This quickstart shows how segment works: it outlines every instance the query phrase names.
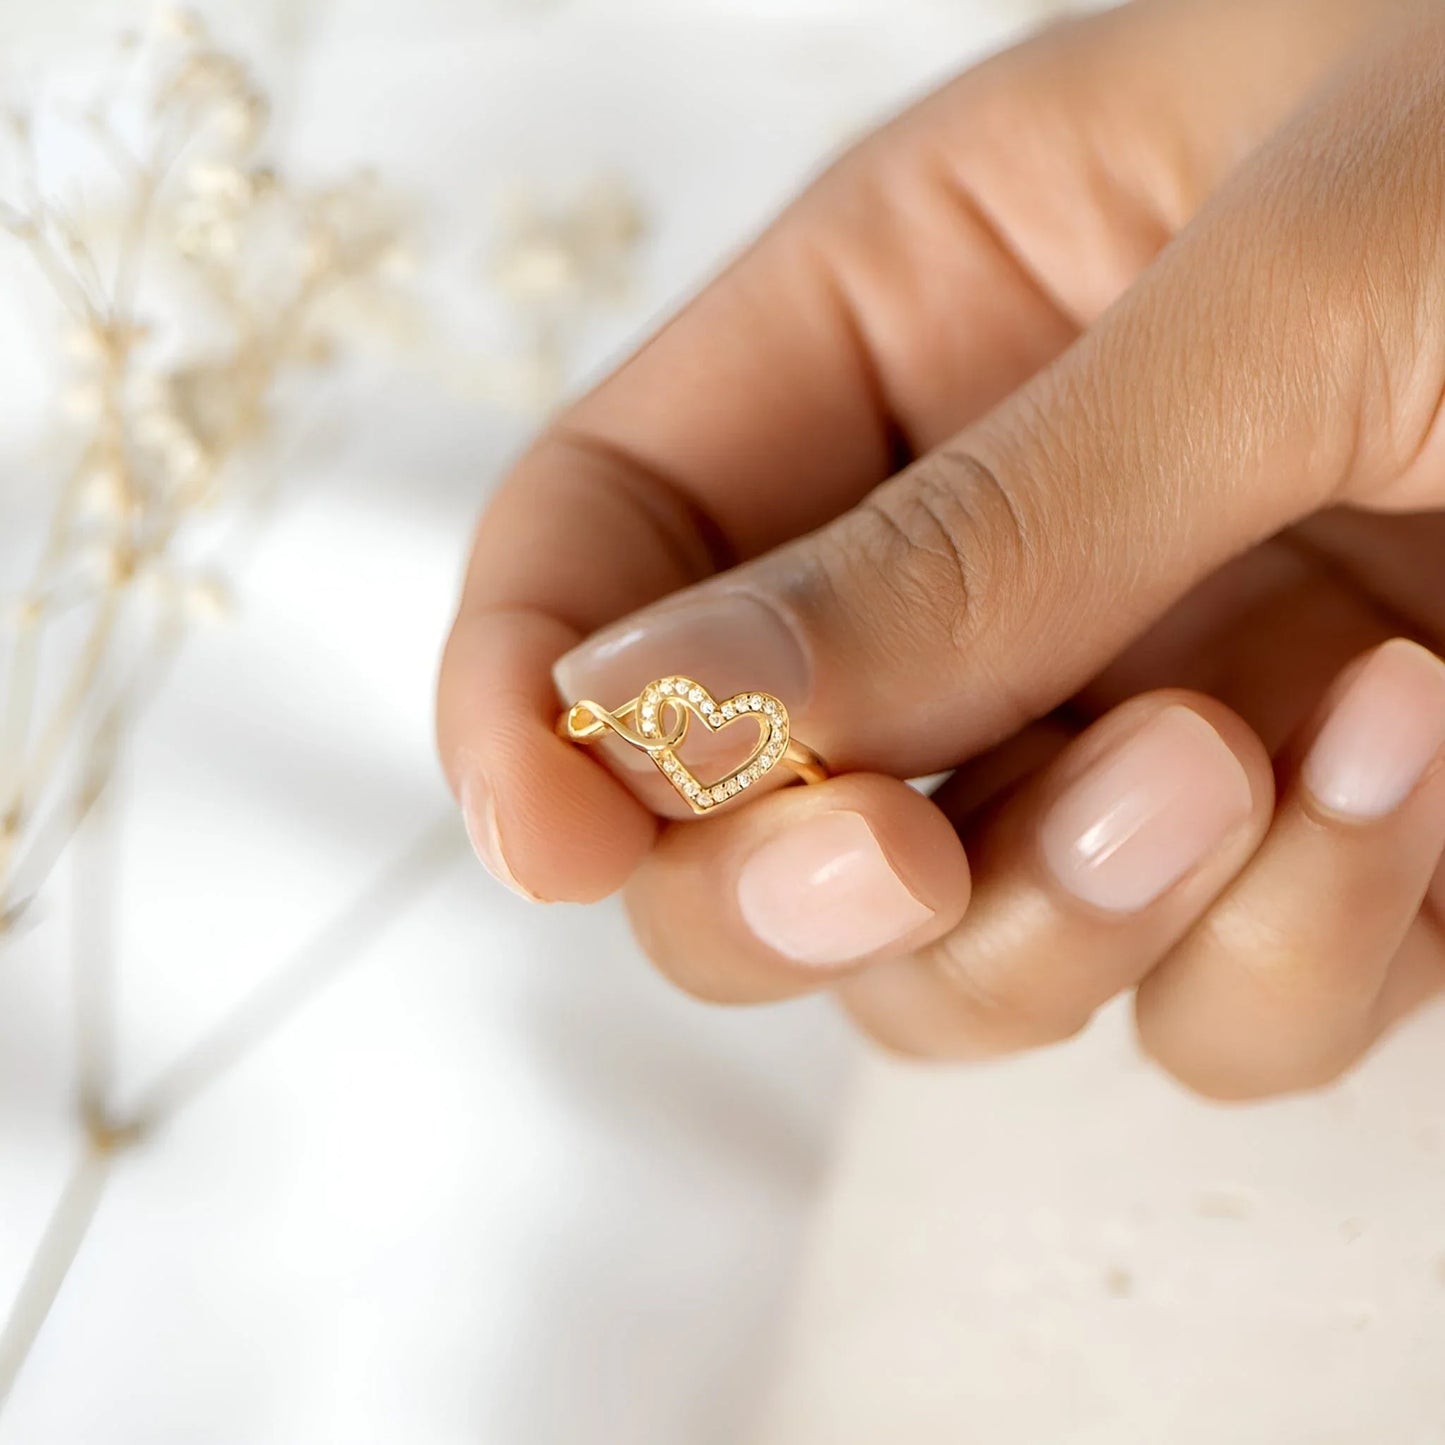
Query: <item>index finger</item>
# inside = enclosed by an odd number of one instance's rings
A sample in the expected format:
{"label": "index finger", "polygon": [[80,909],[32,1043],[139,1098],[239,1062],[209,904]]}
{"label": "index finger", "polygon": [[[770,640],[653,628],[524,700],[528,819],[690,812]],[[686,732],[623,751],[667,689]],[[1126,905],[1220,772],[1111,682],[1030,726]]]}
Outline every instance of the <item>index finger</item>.
{"label": "index finger", "polygon": [[[937,146],[938,107],[959,104],[945,92],[859,148],[818,182],[770,231],[602,386],[564,413],[517,464],[483,517],[439,686],[439,738],[444,767],[463,802],[474,842],[492,870],[530,896],[583,901],[620,887],[650,845],[657,821],[626,786],[552,732],[557,706],[549,671],[556,658],[601,625],[814,528],[853,505],[892,471],[902,446],[924,449],[1005,394],[1065,344],[1073,328],[1041,293],[976,208],[940,204],[936,156],[923,166],[913,139],[922,130]],[[712,656],[680,660],[727,689],[727,637]],[[768,687],[754,649],[744,687]],[[948,325],[918,324],[944,314]]]}

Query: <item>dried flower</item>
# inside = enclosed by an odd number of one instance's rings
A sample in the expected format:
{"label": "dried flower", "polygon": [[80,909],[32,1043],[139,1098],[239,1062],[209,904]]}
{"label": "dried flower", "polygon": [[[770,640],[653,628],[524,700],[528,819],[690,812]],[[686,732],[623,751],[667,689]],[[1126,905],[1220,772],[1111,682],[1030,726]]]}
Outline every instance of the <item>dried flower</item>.
{"label": "dried flower", "polygon": [[[69,467],[59,479],[38,566],[26,587],[4,607],[6,673],[0,683],[0,944],[16,929],[64,848],[116,805],[109,783],[117,754],[188,625],[228,615],[233,598],[214,544],[258,497],[243,463],[269,435],[273,393],[298,370],[338,362],[353,336],[347,321],[393,295],[404,238],[400,211],[370,174],[317,189],[299,184],[259,159],[269,108],[243,62],[217,46],[193,13],[164,13],[149,93],[149,130],[138,150],[102,104],[85,111],[80,124],[112,168],[109,193],[85,208],[61,205],[42,184],[30,116],[12,111],[5,126],[16,164],[15,198],[0,202],[0,229],[27,251],[56,296],[60,354],[68,373],[60,389]],[[161,1081],[121,1118],[112,1091],[109,955],[78,900],[75,919],[76,1086],[86,1154],[47,1231],[42,1249],[78,1248],[116,1152],[138,1141],[163,1113],[199,1086],[193,1069]],[[0,1336],[0,1404],[41,1322],[64,1269],[32,1269]],[[233,1018],[220,1057],[274,1018],[265,1007]]]}
{"label": "dried flower", "polygon": [[[103,717],[111,734],[135,721],[116,690],[184,619],[225,612],[230,589],[212,567],[197,571],[189,561],[202,517],[224,516],[252,503],[237,463],[267,435],[275,385],[296,368],[333,364],[345,353],[348,318],[371,297],[392,295],[404,228],[400,209],[371,174],[318,188],[298,184],[258,157],[270,108],[244,62],[217,45],[192,13],[171,9],[162,16],[149,83],[150,131],[138,153],[102,105],[81,122],[115,166],[109,194],[84,211],[60,205],[41,185],[30,116],[13,110],[5,118],[20,181],[15,198],[0,204],[0,227],[30,253],[60,303],[61,354],[70,371],[61,393],[73,466],[61,484],[39,569],[10,613],[24,622],[25,645],[13,645],[0,703],[0,815],[9,820],[9,845],[0,846],[0,916],[16,913],[15,877],[43,878],[53,857],[32,854],[64,843],[64,832],[41,836],[40,821],[66,812],[65,795],[97,788],[96,730]],[[79,613],[85,628],[78,652],[52,658],[45,640],[60,597],[72,628]],[[69,678],[51,687],[44,674],[69,668]],[[151,594],[144,609],[129,597],[141,585]]]}
{"label": "dried flower", "polygon": [[647,229],[641,207],[630,187],[612,178],[596,181],[565,204],[547,206],[528,191],[516,191],[502,199],[500,236],[488,266],[489,279],[518,316],[526,336],[522,360],[505,370],[504,390],[531,410],[553,405],[565,387],[572,352],[583,329],[597,311],[616,307],[630,299],[638,250]]}

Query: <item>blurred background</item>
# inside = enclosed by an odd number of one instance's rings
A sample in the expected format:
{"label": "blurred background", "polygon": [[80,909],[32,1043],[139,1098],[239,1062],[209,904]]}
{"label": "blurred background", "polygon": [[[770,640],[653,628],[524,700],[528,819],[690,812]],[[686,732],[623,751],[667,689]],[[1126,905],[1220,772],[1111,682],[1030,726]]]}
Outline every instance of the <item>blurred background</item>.
{"label": "blurred background", "polygon": [[[116,35],[160,29],[165,55],[234,57],[248,81],[209,61],[222,135],[156,216],[186,263],[226,277],[255,237],[229,210],[236,134],[262,92],[270,126],[245,159],[277,168],[280,192],[337,210],[333,180],[375,171],[335,226],[360,273],[277,376],[254,444],[228,452],[225,499],[197,511],[116,650],[120,723],[104,707],[55,786],[76,833],[11,906],[0,948],[0,1381],[0,1442],[308,1441],[586,1445],[1130,1442],[1445,1441],[1445,1061],[1435,1012],[1328,1095],[1231,1114],[1191,1102],[1143,1066],[1117,1015],[1068,1048],[987,1071],[931,1074],[867,1060],[823,1001],[740,1014],[695,1006],[649,976],[615,908],[532,910],[495,887],[469,857],[430,755],[431,684],[472,522],[486,492],[549,406],[599,373],[686,295],[852,135],[1057,6],[1016,0],[238,0],[199,7],[200,22],[116,4],[0,0],[0,87],[27,122],[5,196],[65,208],[114,241],[126,217],[78,140],[116,69]],[[36,269],[35,234],[7,210],[11,245],[0,261],[0,590],[12,601],[2,655],[13,686],[37,603],[27,588],[80,439],[103,434],[105,390],[76,395],[89,343]],[[57,704],[90,617],[115,587],[102,507],[77,530],[77,574],[65,578],[41,702]],[[214,346],[180,284],[164,312],[177,355]],[[160,424],[210,415],[176,404],[156,421],[158,457],[186,448]],[[165,397],[193,397],[195,374],[167,361]],[[118,134],[155,123],[119,91]],[[264,249],[253,263],[267,286],[285,269]],[[125,647],[146,662],[131,698]]]}

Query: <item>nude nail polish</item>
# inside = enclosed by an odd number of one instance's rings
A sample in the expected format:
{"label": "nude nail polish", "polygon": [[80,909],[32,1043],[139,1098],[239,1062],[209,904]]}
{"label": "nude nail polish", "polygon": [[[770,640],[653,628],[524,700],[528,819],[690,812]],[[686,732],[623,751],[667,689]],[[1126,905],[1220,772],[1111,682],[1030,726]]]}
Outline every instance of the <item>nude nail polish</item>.
{"label": "nude nail polish", "polygon": [[1383,817],[1401,806],[1445,748],[1445,663],[1426,649],[1410,641],[1397,638],[1376,650],[1350,681],[1318,735],[1303,765],[1302,779],[1309,792],[1325,808],[1341,816],[1364,821]]}
{"label": "nude nail polish", "polygon": [[761,845],[742,865],[737,884],[738,906],[749,929],[765,946],[797,962],[818,966],[837,966],[863,958],[905,938],[933,916],[934,910],[917,898],[895,870],[865,819],[855,812],[834,811],[803,818]]}
{"label": "nude nail polish", "polygon": [[1242,764],[1213,727],[1195,711],[1176,704],[1161,711],[1079,778],[1056,800],[1043,821],[1040,836],[1043,859],[1063,890],[1089,905],[1111,912],[1132,913],[1146,908],[1201,863],[1250,817],[1252,792]]}

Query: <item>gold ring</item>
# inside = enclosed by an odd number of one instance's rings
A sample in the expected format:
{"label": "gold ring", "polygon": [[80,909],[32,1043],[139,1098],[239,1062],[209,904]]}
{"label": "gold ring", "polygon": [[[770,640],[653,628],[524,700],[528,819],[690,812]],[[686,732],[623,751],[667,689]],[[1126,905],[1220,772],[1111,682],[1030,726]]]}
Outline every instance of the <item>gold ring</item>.
{"label": "gold ring", "polygon": [[[743,693],[719,702],[700,684],[683,676],[651,681],[639,695],[614,712],[586,698],[575,703],[559,719],[556,730],[564,739],[587,746],[610,734],[647,753],[656,767],[697,815],[703,815],[743,794],[776,767],[786,768],[805,783],[821,782],[830,775],[827,766],[814,751],[791,736],[787,709],[777,697],[761,692]],[[694,717],[708,730],[719,731],[739,719],[752,719],[759,727],[758,743],[740,765],[715,783],[703,783],[676,754]]]}

